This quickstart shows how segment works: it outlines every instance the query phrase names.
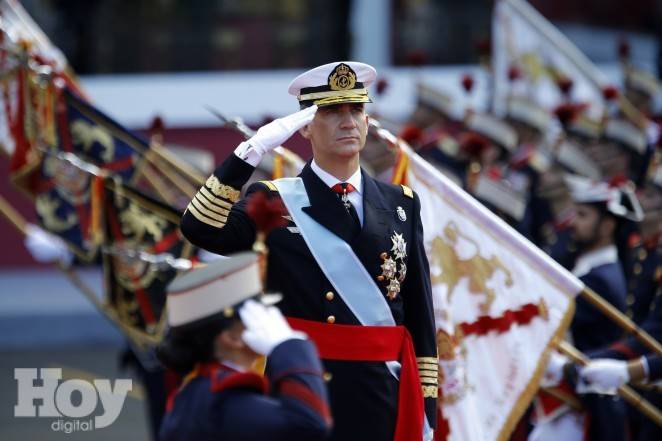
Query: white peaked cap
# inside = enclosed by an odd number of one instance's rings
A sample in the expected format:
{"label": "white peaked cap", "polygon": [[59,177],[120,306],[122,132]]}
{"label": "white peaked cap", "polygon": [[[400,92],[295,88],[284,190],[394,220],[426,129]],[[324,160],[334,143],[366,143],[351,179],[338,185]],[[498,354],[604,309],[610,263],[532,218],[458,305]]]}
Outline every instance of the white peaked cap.
{"label": "white peaked cap", "polygon": [[174,279],[167,289],[167,302],[168,322],[171,327],[183,326],[226,311],[230,311],[236,305],[261,293],[262,289],[258,259],[256,253],[246,252],[223,259],[215,261],[204,267],[193,270]]}
{"label": "white peaked cap", "polygon": [[364,103],[371,102],[366,88],[375,81],[377,74],[375,68],[367,64],[353,61],[338,61],[319,66],[305,72],[296,77],[290,84],[288,88],[288,93],[295,96],[303,106],[315,104],[319,106],[346,103]]}

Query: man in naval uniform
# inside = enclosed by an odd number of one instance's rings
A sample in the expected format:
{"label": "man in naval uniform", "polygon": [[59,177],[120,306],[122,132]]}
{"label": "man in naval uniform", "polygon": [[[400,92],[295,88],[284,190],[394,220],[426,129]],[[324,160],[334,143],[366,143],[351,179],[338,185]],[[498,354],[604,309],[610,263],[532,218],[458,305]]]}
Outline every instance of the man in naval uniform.
{"label": "man in naval uniform", "polygon": [[[251,248],[256,238],[256,225],[247,213],[247,203],[259,191],[271,198],[280,198],[288,211],[288,224],[271,232],[266,239],[268,250],[267,289],[283,293],[284,297],[280,307],[294,328],[305,331],[317,345],[326,370],[334,425],[331,440],[365,439],[380,441],[430,439],[435,422],[435,406],[437,395],[437,361],[429,269],[424,247],[419,198],[410,188],[380,183],[362,171],[358,156],[366,143],[368,120],[363,104],[371,102],[366,88],[375,80],[376,72],[371,66],[356,62],[335,62],[312,69],[294,78],[288,92],[296,97],[302,110],[261,127],[254,137],[240,144],[232,155],[223,162],[191,201],[182,219],[181,231],[193,243],[215,253],[226,254]],[[252,174],[262,155],[284,142],[296,131],[311,142],[313,157],[298,177],[252,184],[243,199],[239,201],[239,191]]]}

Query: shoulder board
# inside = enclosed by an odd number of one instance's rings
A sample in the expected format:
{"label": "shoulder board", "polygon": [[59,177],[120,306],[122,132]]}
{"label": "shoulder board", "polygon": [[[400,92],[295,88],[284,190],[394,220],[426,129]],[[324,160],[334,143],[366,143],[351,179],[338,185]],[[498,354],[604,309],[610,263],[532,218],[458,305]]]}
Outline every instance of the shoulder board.
{"label": "shoulder board", "polygon": [[405,185],[403,185],[401,184],[402,189],[405,196],[413,199],[413,192],[411,188]]}
{"label": "shoulder board", "polygon": [[277,192],[278,190],[274,183],[272,181],[264,180],[260,180],[262,181],[258,181],[268,187],[270,191]]}

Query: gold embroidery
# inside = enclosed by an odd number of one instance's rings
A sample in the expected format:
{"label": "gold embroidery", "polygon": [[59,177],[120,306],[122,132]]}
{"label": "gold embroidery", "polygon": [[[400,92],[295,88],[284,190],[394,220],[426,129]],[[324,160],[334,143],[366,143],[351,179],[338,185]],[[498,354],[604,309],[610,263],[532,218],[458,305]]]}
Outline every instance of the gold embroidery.
{"label": "gold embroidery", "polygon": [[403,194],[408,197],[413,199],[413,193],[412,189],[405,185],[401,185],[401,186],[403,190]]}
{"label": "gold embroidery", "polygon": [[239,199],[240,195],[240,191],[233,188],[227,185],[221,183],[215,175],[211,175],[206,182],[206,185],[215,196],[221,197],[230,201],[234,203]]}
{"label": "gold embroidery", "polygon": [[[485,297],[483,302],[479,306],[482,313],[487,314],[496,297],[496,292],[490,282],[497,272],[501,272],[505,278],[504,284],[509,287],[513,286],[514,282],[511,272],[497,255],[492,255],[487,257],[481,254],[480,244],[473,238],[463,234],[461,228],[453,221],[449,221],[443,229],[443,233],[433,238],[431,246],[430,267],[442,269],[438,275],[432,275],[432,284],[442,284],[447,286],[447,299],[451,300],[456,288],[465,277],[468,279],[469,294]],[[461,259],[456,250],[457,244],[463,242],[473,245],[476,250],[475,254],[467,259]]]}
{"label": "gold embroidery", "polygon": [[277,188],[273,182],[266,180],[265,180],[258,181],[263,184],[269,188],[269,190],[276,192],[279,190]]}
{"label": "gold embroidery", "polygon": [[424,363],[435,364],[435,366],[438,362],[438,358],[436,357],[416,357],[417,363],[419,364]]}
{"label": "gold embroidery", "polygon": [[195,198],[191,201],[191,205],[195,207],[198,211],[207,217],[221,223],[225,223],[227,221],[227,217],[207,209],[199,202],[197,198]]}
{"label": "gold embroidery", "polygon": [[342,91],[346,90],[353,89],[356,83],[356,74],[348,65],[344,63],[340,63],[334,70],[334,71],[328,78],[328,84],[330,89],[334,91]]}
{"label": "gold embroidery", "polygon": [[206,224],[219,228],[223,228],[226,224],[219,222],[215,221],[208,218],[198,211],[196,207],[191,204],[189,204],[187,208],[188,211],[195,217],[200,221]]}
{"label": "gold embroidery", "polygon": [[220,207],[216,205],[211,202],[205,197],[199,193],[194,197],[202,206],[214,212],[224,216],[229,216],[229,210]]}
{"label": "gold embroidery", "polygon": [[436,387],[438,384],[438,380],[439,379],[435,378],[424,377],[420,379],[421,384],[435,385]]}
{"label": "gold embroidery", "polygon": [[434,386],[422,386],[423,396],[425,398],[437,398],[438,396],[438,387]]}
{"label": "gold embroidery", "polygon": [[228,209],[228,210],[232,208],[232,204],[226,201],[211,194],[207,188],[203,186],[198,193],[204,196],[208,200],[214,204],[222,208]]}

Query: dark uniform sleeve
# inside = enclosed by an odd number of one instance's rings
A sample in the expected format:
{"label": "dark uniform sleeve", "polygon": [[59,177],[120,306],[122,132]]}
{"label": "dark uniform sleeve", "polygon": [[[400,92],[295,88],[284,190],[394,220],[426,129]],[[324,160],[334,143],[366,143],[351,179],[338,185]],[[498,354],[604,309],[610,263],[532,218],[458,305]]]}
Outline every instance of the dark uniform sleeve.
{"label": "dark uniform sleeve", "polygon": [[[232,153],[215,171],[201,188],[189,204],[182,218],[180,226],[182,233],[190,242],[199,247],[218,254],[229,254],[250,249],[255,240],[256,233],[254,224],[245,211],[246,198],[239,200],[241,188],[250,178],[255,168]],[[254,191],[264,189],[263,184],[255,183],[248,189],[247,196]]]}
{"label": "dark uniform sleeve", "polygon": [[[429,424],[434,430],[436,419],[436,405],[438,393],[438,362],[436,344],[436,337],[429,265],[424,246],[422,221],[420,214],[420,201],[417,194],[412,192],[413,200],[413,212],[414,216],[412,241],[408,263],[407,275],[403,283],[403,292],[407,293],[408,297],[403,299],[404,313],[404,324],[411,334],[415,350],[425,403],[425,409]],[[405,187],[405,195],[407,190],[411,191]]]}
{"label": "dark uniform sleeve", "polygon": [[[650,348],[634,336],[629,336],[607,347],[590,353],[590,358],[613,358],[626,360],[640,357],[651,352]],[[654,306],[648,316],[640,327],[658,341],[662,341],[662,287],[659,287],[655,300]]]}
{"label": "dark uniform sleeve", "polygon": [[658,355],[650,355],[646,356],[646,360],[648,367],[648,382],[655,382],[662,379],[662,358]]}
{"label": "dark uniform sleeve", "polygon": [[313,343],[306,340],[292,339],[277,346],[269,357],[270,364],[266,374],[270,383],[271,395],[262,395],[247,393],[240,389],[219,394],[219,399],[215,404],[220,425],[223,429],[218,439],[267,440],[281,441],[314,440],[325,439],[331,428],[332,423],[325,386],[322,377],[322,368]]}

